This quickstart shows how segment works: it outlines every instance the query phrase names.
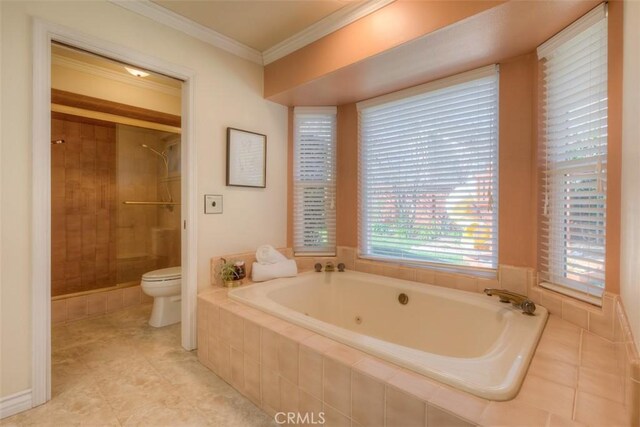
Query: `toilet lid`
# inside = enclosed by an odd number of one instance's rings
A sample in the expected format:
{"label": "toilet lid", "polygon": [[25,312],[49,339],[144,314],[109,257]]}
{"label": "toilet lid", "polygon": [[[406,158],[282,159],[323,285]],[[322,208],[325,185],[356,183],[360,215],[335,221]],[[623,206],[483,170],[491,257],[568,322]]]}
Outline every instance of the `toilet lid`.
{"label": "toilet lid", "polygon": [[181,267],[175,267],[160,269],[156,270],[145,273],[142,277],[143,280],[151,281],[155,281],[175,279],[181,277]]}

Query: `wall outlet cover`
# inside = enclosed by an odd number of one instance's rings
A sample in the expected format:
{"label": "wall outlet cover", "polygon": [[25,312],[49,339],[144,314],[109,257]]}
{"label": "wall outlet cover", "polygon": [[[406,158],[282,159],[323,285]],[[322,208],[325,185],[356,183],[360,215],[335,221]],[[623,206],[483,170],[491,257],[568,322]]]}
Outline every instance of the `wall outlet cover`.
{"label": "wall outlet cover", "polygon": [[223,195],[204,195],[204,202],[205,207],[204,212],[206,214],[223,214]]}

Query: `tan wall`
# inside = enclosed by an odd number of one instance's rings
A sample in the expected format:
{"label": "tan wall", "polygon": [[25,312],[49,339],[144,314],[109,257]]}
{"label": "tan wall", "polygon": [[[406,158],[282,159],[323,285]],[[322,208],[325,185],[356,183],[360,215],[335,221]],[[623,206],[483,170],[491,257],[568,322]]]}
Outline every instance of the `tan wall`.
{"label": "tan wall", "polygon": [[[262,98],[262,67],[135,14],[107,1],[72,2],[1,1],[1,14],[2,66],[0,88],[2,107],[0,149],[1,217],[0,272],[0,398],[31,388],[31,229],[30,225],[32,192],[31,169],[32,32],[33,18],[37,17],[75,30],[190,69],[195,73],[193,105],[195,109],[193,139],[196,143],[197,183],[198,238],[197,247],[198,284],[201,289],[209,286],[209,260],[214,255],[252,250],[265,243],[284,247],[286,234],[287,112],[285,107],[266,101]],[[225,187],[226,126],[256,131],[268,135],[267,172],[267,188],[259,190]],[[203,215],[202,206],[203,194],[224,194],[224,215]]]}
{"label": "tan wall", "polygon": [[308,45],[270,64],[265,67],[265,97],[269,97],[288,89],[313,80],[319,77],[382,52],[429,33],[433,32],[502,3],[503,1],[483,1],[396,1],[375,12]]}
{"label": "tan wall", "polygon": [[623,86],[624,90],[622,124],[622,169],[621,240],[621,273],[620,288],[621,296],[637,346],[640,349],[640,189],[640,79],[640,25],[640,2],[628,0],[624,2],[624,69]]}
{"label": "tan wall", "polygon": [[115,248],[116,202],[115,198],[116,176],[116,143],[115,126],[103,126],[66,120],[52,119],[52,139],[65,139],[65,144],[51,145],[52,169],[51,204],[52,214],[51,256],[52,270],[52,297],[91,290],[114,285],[116,278],[116,252]]}
{"label": "tan wall", "polygon": [[533,102],[535,98],[535,69],[537,65],[536,55],[532,53],[505,61],[500,64],[499,131],[499,264],[533,267],[536,265],[534,238],[536,231],[536,210],[532,203],[535,196],[534,165],[533,155],[535,145],[532,132],[534,116],[533,109]]}
{"label": "tan wall", "polygon": [[358,247],[358,126],[358,116],[356,104],[348,104],[338,107],[337,120],[337,177],[338,181],[337,190],[337,245]]}

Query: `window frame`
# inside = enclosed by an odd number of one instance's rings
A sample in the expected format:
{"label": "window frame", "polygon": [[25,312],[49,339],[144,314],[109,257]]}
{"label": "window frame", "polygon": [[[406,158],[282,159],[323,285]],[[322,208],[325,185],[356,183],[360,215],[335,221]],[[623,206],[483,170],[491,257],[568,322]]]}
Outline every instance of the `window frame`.
{"label": "window frame", "polygon": [[[547,154],[549,147],[546,137],[546,128],[542,125],[540,135],[540,154],[541,160],[540,173],[541,179],[539,195],[540,203],[539,221],[538,225],[539,239],[537,254],[539,275],[538,282],[540,286],[601,307],[606,286],[607,254],[606,248],[608,233],[607,227],[608,193],[606,186],[608,167],[601,167],[608,164],[608,149],[609,143],[607,122],[606,138],[603,155],[598,156],[592,173],[597,176],[596,193],[601,192],[604,199],[599,203],[589,203],[595,205],[601,206],[604,212],[602,216],[603,241],[602,246],[602,287],[569,279],[565,281],[557,280],[558,276],[557,271],[551,269],[551,254],[543,256],[543,246],[547,246],[547,253],[562,243],[566,249],[571,239],[565,238],[559,242],[550,240],[560,234],[552,230],[551,224],[553,220],[549,214],[548,209],[550,194],[548,187],[552,184],[545,184],[545,176],[558,168],[549,168]],[[603,43],[607,52],[605,59],[604,69],[608,72],[609,51],[608,40],[608,20],[606,3],[601,3],[579,19],[543,44],[539,46],[537,52],[541,70],[539,98],[540,106],[540,121],[545,123],[549,120],[545,113],[547,102],[545,95],[545,87],[546,77],[543,63],[567,43],[572,42],[586,31],[604,22],[604,39]],[[573,171],[573,175],[565,173],[566,179],[580,179]],[[605,97],[608,100],[608,74],[603,84],[607,93]],[[561,272],[569,273],[565,262]],[[608,117],[608,103],[605,103],[607,111],[603,116]],[[586,161],[588,156],[578,158]],[[580,68],[580,72],[584,72],[586,68]],[[599,189],[603,186],[602,181],[604,181],[604,189]],[[581,106],[588,105],[586,101]],[[578,50],[584,46],[577,46]],[[598,133],[600,139],[603,135]]]}
{"label": "window frame", "polygon": [[[293,248],[295,256],[303,257],[324,256],[335,256],[337,252],[337,212],[336,208],[337,200],[337,107],[333,106],[313,107],[295,106],[293,113],[293,133],[292,198]],[[310,247],[295,244],[300,240],[304,241],[304,237],[297,235],[301,227],[298,222],[302,214],[298,214],[299,205],[298,196],[298,189],[305,186],[299,179],[298,173],[299,149],[299,120],[306,117],[323,116],[332,117],[332,140],[331,142],[333,154],[332,159],[331,171],[329,174],[333,176],[332,183],[324,187],[332,187],[333,197],[329,210],[333,210],[333,230],[328,231],[329,240],[333,239],[333,245],[327,245],[326,250],[316,247]]]}
{"label": "window frame", "polygon": [[[386,262],[420,268],[426,268],[446,272],[467,274],[487,278],[495,278],[499,267],[499,147],[499,100],[500,96],[499,67],[496,63],[487,66],[389,94],[361,102],[357,104],[358,116],[358,257],[364,259]],[[493,75],[496,80],[495,85],[495,147],[495,162],[492,174],[493,190],[493,219],[494,229],[493,234],[495,242],[493,249],[492,256],[494,263],[491,267],[473,266],[461,264],[452,264],[426,260],[390,257],[380,255],[370,254],[365,251],[364,209],[363,200],[363,173],[364,167],[361,111],[368,108],[386,104],[401,103],[406,99],[469,82],[485,78]]]}

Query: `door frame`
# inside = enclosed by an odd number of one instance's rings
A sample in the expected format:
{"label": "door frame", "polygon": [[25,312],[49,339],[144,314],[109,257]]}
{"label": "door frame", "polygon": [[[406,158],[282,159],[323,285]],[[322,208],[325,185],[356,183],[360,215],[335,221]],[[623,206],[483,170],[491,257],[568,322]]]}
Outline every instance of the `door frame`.
{"label": "door frame", "polygon": [[169,76],[183,81],[182,90],[181,130],[182,210],[181,256],[182,262],[182,346],[189,351],[196,347],[197,255],[197,159],[194,127],[195,107],[194,102],[196,73],[186,67],[168,62],[121,45],[97,38],[45,20],[33,18],[32,164],[32,203],[31,234],[32,261],[31,276],[32,306],[32,380],[31,399],[33,408],[51,399],[51,142],[51,42],[60,42],[70,46]]}

